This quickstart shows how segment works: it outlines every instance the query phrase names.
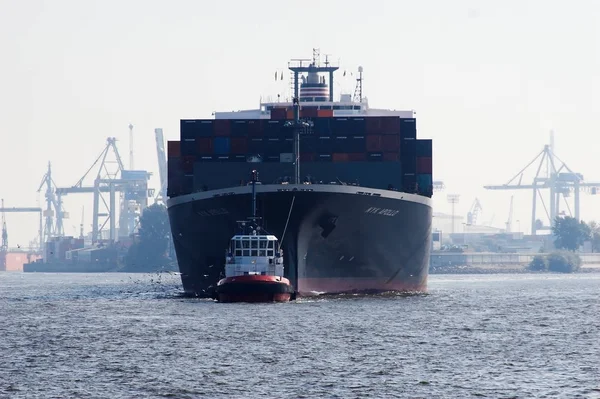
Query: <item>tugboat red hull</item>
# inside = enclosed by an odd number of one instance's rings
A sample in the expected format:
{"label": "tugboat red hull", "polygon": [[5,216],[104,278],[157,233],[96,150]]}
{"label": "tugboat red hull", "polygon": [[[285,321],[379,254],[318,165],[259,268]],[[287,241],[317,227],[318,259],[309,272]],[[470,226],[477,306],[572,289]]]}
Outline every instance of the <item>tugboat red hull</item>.
{"label": "tugboat red hull", "polygon": [[294,293],[293,288],[288,279],[276,276],[258,275],[244,275],[224,278],[218,282],[215,294],[215,298],[220,302],[228,303],[237,302],[249,302],[253,303],[270,302],[285,302],[290,301]]}

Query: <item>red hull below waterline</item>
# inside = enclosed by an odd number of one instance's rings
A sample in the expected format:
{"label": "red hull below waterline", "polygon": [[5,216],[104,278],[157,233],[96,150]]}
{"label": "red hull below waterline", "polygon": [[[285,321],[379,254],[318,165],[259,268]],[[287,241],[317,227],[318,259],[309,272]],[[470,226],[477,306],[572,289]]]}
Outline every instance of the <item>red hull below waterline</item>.
{"label": "red hull below waterline", "polygon": [[244,275],[242,276],[228,277],[220,280],[217,286],[215,298],[220,302],[228,303],[237,302],[259,303],[272,302],[289,302],[294,291],[288,279],[274,276],[258,275]]}

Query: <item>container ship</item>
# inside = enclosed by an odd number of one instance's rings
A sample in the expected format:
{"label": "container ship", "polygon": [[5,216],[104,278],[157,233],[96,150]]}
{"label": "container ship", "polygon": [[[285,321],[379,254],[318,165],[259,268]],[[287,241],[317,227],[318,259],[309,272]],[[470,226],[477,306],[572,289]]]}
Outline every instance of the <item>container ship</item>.
{"label": "container ship", "polygon": [[[286,262],[285,276],[295,287],[297,296],[358,292],[371,293],[388,291],[421,292],[426,290],[432,232],[432,140],[417,138],[415,111],[401,111],[369,108],[367,99],[363,97],[363,70],[359,67],[355,95],[343,94],[334,101],[333,84],[334,73],[340,68],[325,60],[322,64],[318,52],[314,52],[312,59],[293,60],[288,63],[293,85],[293,101],[261,102],[259,109],[214,113],[214,119],[180,119],[180,141],[168,141],[168,212],[182,284],[186,294],[211,298],[219,279],[224,276],[223,253],[236,229],[237,221],[244,219],[251,207],[252,189],[247,180],[252,170],[258,171],[261,183],[256,186],[258,212],[261,216],[264,230],[280,238]],[[258,256],[258,248],[238,248],[235,256]]]}

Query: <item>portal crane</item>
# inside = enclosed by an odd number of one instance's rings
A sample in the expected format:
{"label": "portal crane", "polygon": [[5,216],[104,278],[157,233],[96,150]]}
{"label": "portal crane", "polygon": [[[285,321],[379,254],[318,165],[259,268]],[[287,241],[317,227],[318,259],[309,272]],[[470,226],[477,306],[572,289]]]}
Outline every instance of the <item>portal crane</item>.
{"label": "portal crane", "polygon": [[[47,171],[44,176],[37,191],[39,193],[45,185],[46,189],[45,192],[46,208],[43,212],[43,216],[45,219],[45,223],[41,243],[46,242],[52,237],[60,237],[64,235],[63,219],[68,218],[68,214],[63,210],[61,197],[56,195],[56,185],[52,177],[51,163],[49,161]],[[53,220],[56,214],[56,221]]]}
{"label": "portal crane", "polygon": [[[126,232],[119,235],[124,236],[129,235],[131,226],[135,226],[135,222],[130,221],[136,217],[135,211],[131,206],[130,201],[139,203],[142,208],[147,207],[147,184],[150,174],[144,171],[135,171],[125,170],[123,163],[116,146],[116,138],[109,136],[105,147],[91,166],[73,187],[57,188],[56,193],[59,204],[63,195],[79,193],[90,193],[94,194],[93,209],[92,243],[98,242],[101,238],[101,233],[108,222],[111,243],[117,240],[116,226],[116,193],[121,193],[120,229]],[[92,186],[84,186],[83,182],[94,167],[99,167]],[[108,204],[104,197],[104,193],[109,193]],[[115,160],[110,160],[109,155],[112,151]],[[105,218],[101,226],[99,223],[100,218]],[[102,203],[104,212],[99,211]],[[108,167],[113,164],[112,168]]]}
{"label": "portal crane", "polygon": [[478,198],[475,198],[475,199],[471,207],[469,212],[467,214],[467,225],[477,225],[477,222],[479,214],[483,209]]}
{"label": "portal crane", "polygon": [[[559,204],[562,195],[567,211],[572,215],[567,199],[572,191],[574,195],[574,218],[580,220],[580,195],[582,191],[591,193],[593,195],[597,194],[600,189],[600,182],[585,182],[582,175],[574,172],[553,153],[553,144],[544,146],[543,150],[511,179],[505,185],[484,186],[484,188],[492,190],[509,190],[524,189],[533,191],[533,201],[531,219],[531,231],[534,236],[538,230],[550,230],[554,224],[557,216],[561,214]],[[536,222],[536,210],[538,195],[549,222],[547,226],[538,226]],[[522,184],[523,173],[537,160],[539,160],[536,173],[532,184]],[[550,193],[549,209],[547,208],[540,189],[549,189]],[[546,177],[542,171],[546,170]]]}

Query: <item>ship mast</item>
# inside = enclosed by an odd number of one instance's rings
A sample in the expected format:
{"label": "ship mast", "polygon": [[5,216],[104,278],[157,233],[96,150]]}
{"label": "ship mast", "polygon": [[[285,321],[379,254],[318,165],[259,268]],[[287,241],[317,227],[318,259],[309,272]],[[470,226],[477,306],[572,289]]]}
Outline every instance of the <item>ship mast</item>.
{"label": "ship mast", "polygon": [[300,184],[300,135],[306,127],[312,126],[312,122],[308,122],[300,119],[299,112],[300,107],[299,103],[300,99],[299,76],[302,73],[309,73],[309,79],[312,73],[316,76],[320,73],[329,73],[329,101],[333,103],[333,73],[340,67],[330,65],[328,59],[326,59],[325,66],[321,66],[319,61],[320,53],[317,49],[313,49],[313,60],[299,59],[295,59],[288,63],[288,69],[293,72],[293,81],[294,85],[293,102],[294,120],[286,123],[286,126],[293,127],[294,139],[295,173],[294,184]]}
{"label": "ship mast", "polygon": [[301,131],[299,115],[299,98],[295,97],[293,100],[294,114],[294,146],[295,168],[295,173],[294,184],[300,184],[300,133]]}

